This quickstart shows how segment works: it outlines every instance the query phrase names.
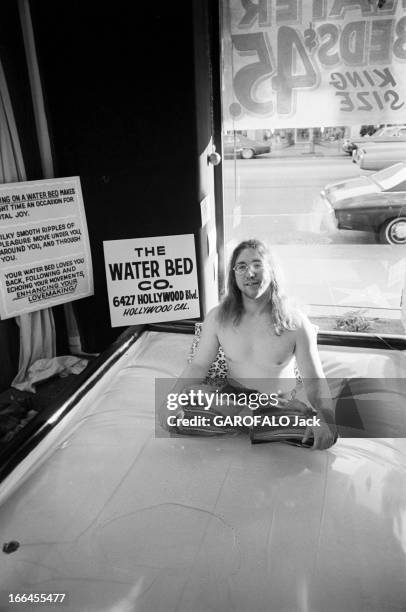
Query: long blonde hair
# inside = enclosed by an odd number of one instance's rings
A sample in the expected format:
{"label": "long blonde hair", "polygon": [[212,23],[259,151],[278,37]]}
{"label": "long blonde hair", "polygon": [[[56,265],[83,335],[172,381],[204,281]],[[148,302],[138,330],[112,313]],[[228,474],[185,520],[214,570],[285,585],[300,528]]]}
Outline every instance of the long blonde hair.
{"label": "long blonde hair", "polygon": [[268,290],[268,298],[267,305],[269,308],[269,312],[276,334],[280,335],[286,330],[294,330],[297,326],[297,311],[289,302],[287,298],[282,291],[278,270],[276,265],[272,258],[269,248],[261,241],[254,239],[250,239],[242,242],[236,246],[233,252],[229,263],[227,283],[227,292],[220,304],[218,314],[219,321],[224,324],[230,322],[237,326],[239,323],[244,311],[241,291],[237,285],[233,268],[240,253],[245,249],[255,249],[264,260],[265,264],[268,265],[271,275],[271,279]]}

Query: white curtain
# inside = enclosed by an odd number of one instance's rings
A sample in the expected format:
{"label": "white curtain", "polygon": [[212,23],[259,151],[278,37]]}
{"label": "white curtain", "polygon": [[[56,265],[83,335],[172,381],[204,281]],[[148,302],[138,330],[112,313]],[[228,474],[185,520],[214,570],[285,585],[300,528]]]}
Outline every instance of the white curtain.
{"label": "white curtain", "polygon": [[[26,379],[28,367],[38,359],[55,357],[56,351],[56,339],[53,315],[49,308],[31,313],[22,315],[15,319],[20,329],[20,341],[19,364],[18,372],[11,385],[18,386]],[[0,58],[0,183],[6,183],[26,180],[24,164],[12,106],[3,69]],[[5,346],[1,350],[8,350]]]}

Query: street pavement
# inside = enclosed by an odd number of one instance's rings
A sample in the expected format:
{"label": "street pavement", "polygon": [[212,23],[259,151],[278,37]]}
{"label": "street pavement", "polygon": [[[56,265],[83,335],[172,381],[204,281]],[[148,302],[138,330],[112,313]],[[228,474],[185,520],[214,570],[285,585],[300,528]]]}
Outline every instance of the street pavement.
{"label": "street pavement", "polygon": [[258,231],[266,235],[273,244],[350,244],[376,244],[375,237],[372,233],[336,230],[329,212],[320,197],[320,192],[327,184],[359,176],[360,171],[348,156],[300,157],[296,155],[288,158],[274,158],[266,156],[252,160],[225,161],[223,165],[224,209],[227,227],[233,227],[233,236],[249,233],[256,236]]}
{"label": "street pavement", "polygon": [[327,184],[358,176],[362,173],[349,156],[340,153],[334,141],[337,153],[332,155],[333,146],[328,148],[328,156],[316,148],[315,154],[303,154],[303,149],[281,155],[279,150],[252,160],[227,160],[223,162],[224,203],[226,248],[228,254],[236,243],[248,237],[257,237],[272,245],[284,274],[288,293],[304,304],[315,304],[336,307],[385,309],[385,316],[399,317],[403,288],[405,284],[405,247],[377,244],[373,233],[337,230],[320,197],[320,191]]}

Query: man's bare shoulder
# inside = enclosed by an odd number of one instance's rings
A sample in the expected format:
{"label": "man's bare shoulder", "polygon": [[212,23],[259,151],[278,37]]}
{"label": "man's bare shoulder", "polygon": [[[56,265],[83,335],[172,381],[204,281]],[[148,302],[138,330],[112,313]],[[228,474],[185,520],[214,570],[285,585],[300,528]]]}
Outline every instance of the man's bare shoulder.
{"label": "man's bare shoulder", "polygon": [[294,328],[292,331],[295,336],[312,336],[317,334],[318,327],[312,323],[307,315],[301,310],[296,310],[293,317]]}
{"label": "man's bare shoulder", "polygon": [[220,305],[216,305],[208,311],[207,315],[206,313],[205,321],[208,319],[217,319],[220,309]]}
{"label": "man's bare shoulder", "polygon": [[206,315],[203,324],[203,330],[208,330],[212,331],[217,332],[219,325],[219,306],[217,305],[210,310]]}
{"label": "man's bare shoulder", "polygon": [[295,334],[298,339],[302,338],[313,339],[317,338],[318,327],[312,323],[307,315],[302,311],[295,311]]}

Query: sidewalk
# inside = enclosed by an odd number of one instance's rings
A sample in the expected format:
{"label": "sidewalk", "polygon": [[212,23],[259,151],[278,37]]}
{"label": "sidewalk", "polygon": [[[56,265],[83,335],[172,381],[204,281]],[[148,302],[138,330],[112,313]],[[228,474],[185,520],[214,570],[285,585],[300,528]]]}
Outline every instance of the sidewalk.
{"label": "sidewalk", "polygon": [[271,143],[271,152],[270,157],[274,158],[295,157],[339,157],[350,158],[342,149],[342,140],[337,141],[316,143],[313,146],[309,143],[304,143],[288,145],[280,144],[281,145]]}

